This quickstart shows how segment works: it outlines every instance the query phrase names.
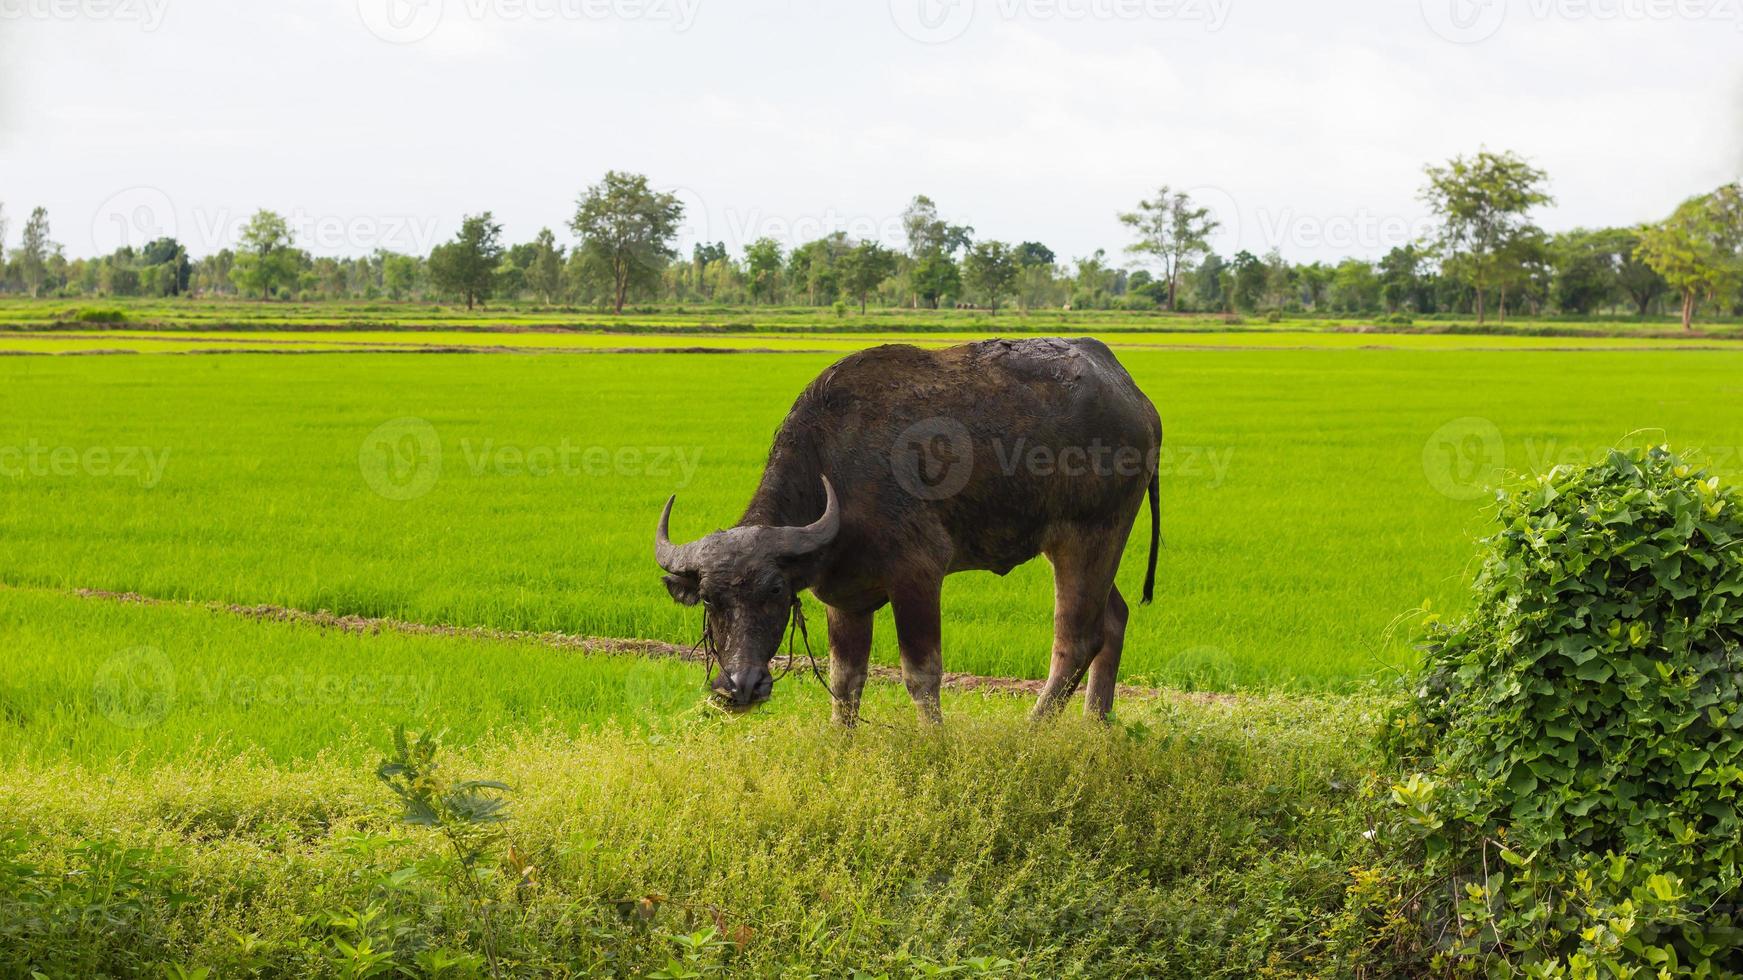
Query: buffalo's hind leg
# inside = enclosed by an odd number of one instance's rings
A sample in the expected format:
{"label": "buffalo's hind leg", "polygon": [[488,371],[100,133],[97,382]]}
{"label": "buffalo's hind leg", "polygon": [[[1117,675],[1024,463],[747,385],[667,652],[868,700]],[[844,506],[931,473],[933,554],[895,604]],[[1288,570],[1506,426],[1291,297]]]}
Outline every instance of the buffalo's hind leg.
{"label": "buffalo's hind leg", "polygon": [[891,590],[891,604],[897,632],[904,681],[922,722],[937,723],[942,720],[940,693],[942,678],[941,635],[941,581],[929,580],[907,584]]}
{"label": "buffalo's hind leg", "polygon": [[[1119,547],[1109,544],[1115,537],[1104,529],[1063,528],[1043,551],[1054,566],[1056,599],[1054,623],[1055,637],[1050,670],[1033,715],[1038,719],[1055,715],[1077,690],[1092,662],[1102,653],[1107,637],[1113,584],[1121,556]],[[1111,680],[1115,671],[1109,670],[1109,696],[1111,701]]]}
{"label": "buffalo's hind leg", "polygon": [[1085,706],[1086,717],[1104,721],[1112,707],[1116,689],[1120,661],[1129,614],[1129,608],[1116,585],[1110,589],[1106,609],[1102,647],[1090,663]]}
{"label": "buffalo's hind leg", "polygon": [[857,723],[863,689],[866,681],[873,629],[873,614],[869,612],[849,612],[827,606],[828,640],[830,659],[829,687],[833,701],[832,716],[836,723],[850,727]]}

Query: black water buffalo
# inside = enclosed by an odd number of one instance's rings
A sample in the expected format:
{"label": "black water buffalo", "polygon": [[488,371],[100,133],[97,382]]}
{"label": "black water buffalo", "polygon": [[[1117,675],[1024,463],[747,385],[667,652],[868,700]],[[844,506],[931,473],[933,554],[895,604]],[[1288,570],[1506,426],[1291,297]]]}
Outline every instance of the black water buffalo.
{"label": "black water buffalo", "polygon": [[738,525],[685,545],[672,544],[668,533],[674,497],[665,504],[656,535],[656,557],[672,597],[686,606],[701,602],[722,668],[712,687],[720,702],[742,709],[768,699],[774,682],[768,666],[781,645],[799,591],[808,588],[827,608],[832,693],[837,721],[854,724],[867,671],[874,611],[891,603],[906,685],[924,720],[938,720],[942,669],[940,594],[945,575],[985,569],[1001,575],[1041,553],[1054,565],[1056,589],[1053,663],[1035,712],[1052,713],[1089,677],[1086,710],[1105,717],[1113,698],[1129,608],[1114,584],[1122,553],[1147,489],[1150,496],[1151,538],[1143,601],[1153,594],[1159,532],[1157,463],[1163,433],[1157,411],[1106,345],[1089,338],[988,341],[935,351],[893,344],[856,353],[831,366],[802,392],[777,434],[760,484]]}

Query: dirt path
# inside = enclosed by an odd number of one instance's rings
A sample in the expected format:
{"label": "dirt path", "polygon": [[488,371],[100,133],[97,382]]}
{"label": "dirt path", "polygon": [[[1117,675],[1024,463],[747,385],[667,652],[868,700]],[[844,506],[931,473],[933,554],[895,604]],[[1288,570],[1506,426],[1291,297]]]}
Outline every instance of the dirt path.
{"label": "dirt path", "polygon": [[[508,630],[486,627],[463,627],[294,609],[273,605],[248,605],[211,601],[162,599],[138,594],[91,589],[77,589],[62,593],[89,600],[148,606],[194,608],[250,619],[291,623],[364,635],[388,632],[412,635],[456,637],[531,644],[553,649],[593,655],[639,656],[702,663],[702,655],[692,648],[654,640],[594,637],[563,633]],[[948,671],[943,676],[943,685],[952,690],[1035,696],[1043,685],[1041,680],[988,676]],[[1206,702],[1236,701],[1235,695],[1121,685],[1117,691],[1120,697],[1156,698],[1164,697]],[[883,683],[903,683],[899,668],[873,664],[869,677]],[[820,634],[813,642],[820,668],[827,672],[827,657]],[[796,673],[810,670],[802,656],[792,666]]]}

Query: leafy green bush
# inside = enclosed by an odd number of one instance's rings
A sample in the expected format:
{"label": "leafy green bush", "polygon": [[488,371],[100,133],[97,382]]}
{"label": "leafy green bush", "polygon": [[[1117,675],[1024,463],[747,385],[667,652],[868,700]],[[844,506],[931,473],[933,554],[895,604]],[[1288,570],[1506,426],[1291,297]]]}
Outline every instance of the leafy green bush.
{"label": "leafy green bush", "polygon": [[[1622,926],[1609,956],[1654,969],[1743,969],[1743,934],[1736,929],[1743,837],[1738,791],[1743,781],[1743,501],[1733,489],[1664,448],[1612,452],[1596,466],[1557,468],[1502,499],[1499,523],[1474,584],[1474,612],[1455,623],[1430,623],[1422,683],[1409,710],[1397,720],[1392,747],[1428,771],[1399,784],[1393,795],[1423,834],[1429,856],[1470,874],[1480,865],[1490,871],[1467,897],[1495,916],[1464,951],[1601,962],[1592,907],[1611,907]],[[1468,927],[1483,918],[1461,908],[1456,917]]]}

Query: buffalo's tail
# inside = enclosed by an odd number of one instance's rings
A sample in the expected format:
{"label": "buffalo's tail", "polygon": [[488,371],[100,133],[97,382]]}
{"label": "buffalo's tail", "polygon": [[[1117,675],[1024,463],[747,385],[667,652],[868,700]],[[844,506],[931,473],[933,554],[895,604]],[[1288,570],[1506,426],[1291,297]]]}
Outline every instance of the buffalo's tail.
{"label": "buffalo's tail", "polygon": [[1161,541],[1159,487],[1159,472],[1153,472],[1148,490],[1151,524],[1150,551],[1142,595],[1141,605],[1149,605],[1153,598],[1159,549]]}

